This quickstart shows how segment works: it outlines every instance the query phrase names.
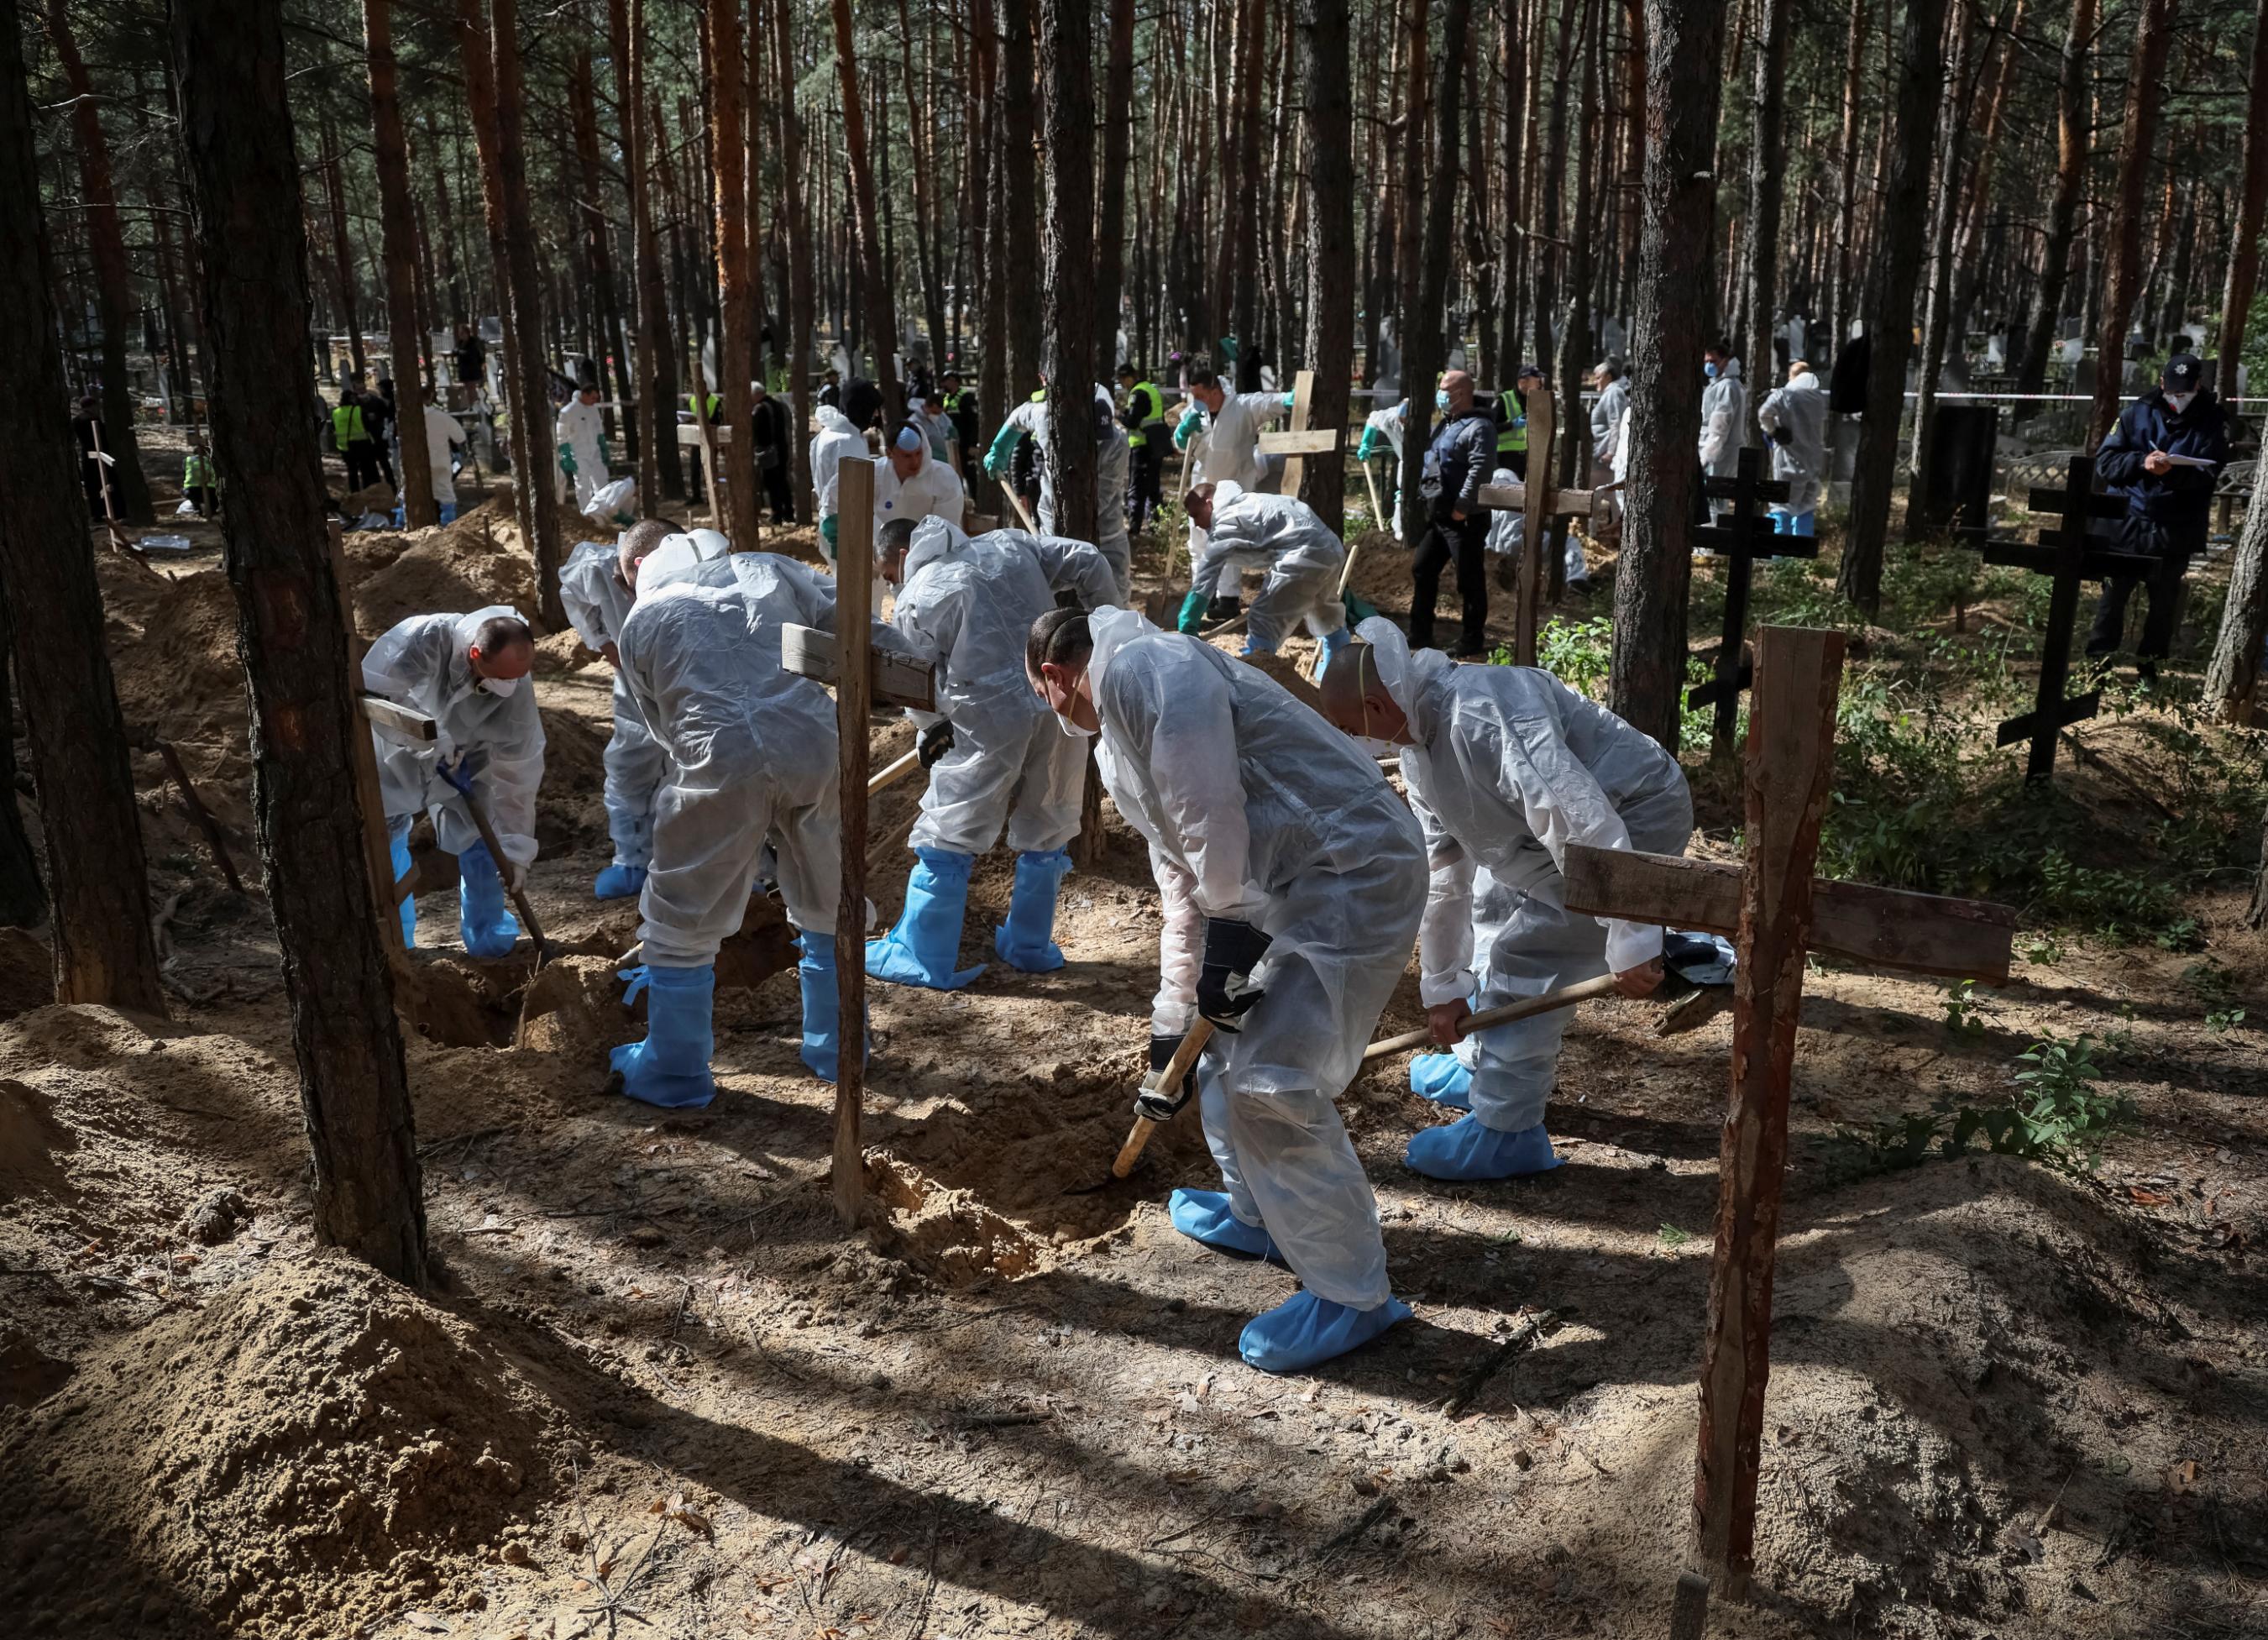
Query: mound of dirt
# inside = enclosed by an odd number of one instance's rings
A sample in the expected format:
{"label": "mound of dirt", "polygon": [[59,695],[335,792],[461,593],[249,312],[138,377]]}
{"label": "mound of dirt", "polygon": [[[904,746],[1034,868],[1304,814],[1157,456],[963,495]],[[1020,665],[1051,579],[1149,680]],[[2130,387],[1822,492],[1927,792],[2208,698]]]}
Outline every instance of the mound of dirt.
{"label": "mound of dirt", "polygon": [[394,537],[402,544],[392,561],[359,579],[353,592],[357,626],[364,637],[374,637],[409,616],[438,612],[466,613],[492,605],[509,605],[532,617],[537,599],[533,556],[520,537],[507,497],[479,505],[453,523]]}
{"label": "mound of dirt", "polygon": [[167,579],[114,555],[102,560],[106,603],[111,620],[110,645],[122,716],[129,729],[148,730],[177,743],[225,746],[240,757],[248,735],[248,697],[238,646],[238,607],[234,592],[224,573],[213,569]]}
{"label": "mound of dirt", "polygon": [[[15,1423],[0,1439],[0,1516],[17,1547],[0,1600],[36,1634],[126,1632],[131,1622],[103,1628],[123,1560],[180,1593],[228,1632],[260,1636],[352,1632],[393,1600],[426,1589],[442,1563],[473,1556],[551,1489],[546,1444],[558,1412],[477,1330],[342,1254],[320,1253],[290,1267],[271,1266],[200,1310],[163,1319],[87,1359],[66,1388]],[[48,1603],[85,1600],[75,1611]]]}

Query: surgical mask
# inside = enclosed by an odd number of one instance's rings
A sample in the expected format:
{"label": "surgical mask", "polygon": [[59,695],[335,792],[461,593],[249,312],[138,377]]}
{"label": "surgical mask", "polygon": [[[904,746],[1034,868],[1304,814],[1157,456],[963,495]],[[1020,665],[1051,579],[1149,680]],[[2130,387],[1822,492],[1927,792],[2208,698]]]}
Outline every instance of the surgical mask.
{"label": "surgical mask", "polygon": [[1450,407],[1450,398],[1446,390],[1437,390],[1435,400],[1436,408],[1445,409]]}
{"label": "surgical mask", "polygon": [[2166,401],[2176,414],[2183,412],[2195,397],[2195,393],[2168,393],[2164,394]]}
{"label": "surgical mask", "polygon": [[1365,754],[1374,761],[1382,761],[1392,758],[1398,758],[1400,749],[1394,742],[1373,737],[1359,735],[1352,737],[1356,744]]}
{"label": "surgical mask", "polygon": [[497,696],[509,696],[517,691],[526,680],[522,677],[506,678],[484,678],[481,683],[488,692]]}
{"label": "surgical mask", "polygon": [[1705,379],[1715,379],[1719,373],[1719,367],[1712,362],[1705,362],[1704,369]]}
{"label": "surgical mask", "polygon": [[1080,726],[1067,715],[1057,711],[1057,716],[1059,728],[1065,736],[1077,739],[1092,739],[1097,731]]}

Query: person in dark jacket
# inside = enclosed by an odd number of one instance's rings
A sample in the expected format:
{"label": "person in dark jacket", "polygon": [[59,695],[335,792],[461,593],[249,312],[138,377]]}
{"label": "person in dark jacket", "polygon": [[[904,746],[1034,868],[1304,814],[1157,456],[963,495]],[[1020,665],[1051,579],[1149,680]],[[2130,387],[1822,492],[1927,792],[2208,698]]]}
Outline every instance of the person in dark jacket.
{"label": "person in dark jacket", "polygon": [[2202,363],[2192,354],[2176,354],[2166,362],[2159,386],[2146,391],[2129,405],[2096,452],[2095,471],[2112,493],[2124,493],[2127,504],[2120,549],[2155,557],[2160,568],[2147,577],[2112,577],[2107,581],[2087,641],[2089,658],[2106,657],[2120,647],[2128,601],[2138,585],[2146,586],[2148,604],[2138,650],[2138,672],[2146,681],[2155,677],[2155,662],[2169,654],[2176,625],[2179,590],[2189,559],[2205,547],[2213,494],[2230,450],[2227,418],[2216,393],[2202,386]]}
{"label": "person in dark jacket", "polygon": [[793,497],[790,470],[792,458],[791,437],[792,417],[789,407],[773,396],[762,383],[753,383],[751,388],[751,419],[754,430],[752,451],[776,526],[793,523]]}
{"label": "person in dark jacket", "polygon": [[82,398],[71,422],[74,438],[80,453],[80,472],[83,491],[92,519],[100,521],[109,516],[105,499],[106,479],[103,466],[96,452],[108,450],[108,440],[98,396],[90,393]]}
{"label": "person in dark jacket", "polygon": [[1480,487],[1490,480],[1496,460],[1496,426],[1491,412],[1476,405],[1473,379],[1463,370],[1453,370],[1443,374],[1435,403],[1443,414],[1424,457],[1420,490],[1427,499],[1429,524],[1413,557],[1413,603],[1409,626],[1412,648],[1434,648],[1435,607],[1442,570],[1454,560],[1464,615],[1457,655],[1469,658],[1485,653],[1488,594],[1484,553],[1490,515],[1477,499]]}

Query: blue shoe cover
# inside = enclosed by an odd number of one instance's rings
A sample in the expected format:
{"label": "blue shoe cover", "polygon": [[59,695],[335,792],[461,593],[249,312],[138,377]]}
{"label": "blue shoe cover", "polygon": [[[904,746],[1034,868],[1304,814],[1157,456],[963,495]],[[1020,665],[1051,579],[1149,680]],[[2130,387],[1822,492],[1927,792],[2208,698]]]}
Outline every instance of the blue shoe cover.
{"label": "blue shoe cover", "polygon": [[1447,1181],[1500,1180],[1543,1173],[1562,1166],[1543,1124],[1516,1132],[1503,1132],[1483,1125],[1476,1115],[1468,1115],[1455,1122],[1417,1134],[1408,1145],[1404,1161],[1413,1171]]}
{"label": "blue shoe cover", "polygon": [[908,880],[904,908],[897,925],[886,937],[866,943],[865,963],[870,976],[888,982],[943,990],[961,989],[983,972],[983,965],[957,973],[953,966],[958,953],[974,856],[941,849],[917,849],[917,861]]}
{"label": "blue shoe cover", "polygon": [[1450,1051],[1419,1055],[1412,1060],[1410,1070],[1410,1091],[1422,1098],[1455,1108],[1469,1110],[1472,1072]]}
{"label": "blue shoe cover", "polygon": [[[396,885],[413,869],[408,841],[411,822],[408,817],[396,820],[389,820],[387,826],[390,861]],[[405,946],[415,949],[416,945],[416,908],[414,896],[407,896],[399,901],[397,908]]]}
{"label": "blue shoe cover", "polygon": [[475,843],[459,857],[460,937],[468,954],[481,958],[499,958],[510,954],[520,932],[515,918],[505,908],[503,880],[485,843]]}
{"label": "blue shoe cover", "polygon": [[841,1041],[839,997],[834,935],[807,931],[800,932],[801,958],[799,971],[802,1004],[802,1062],[818,1077],[831,1083],[836,1079]]}
{"label": "blue shoe cover", "polygon": [[1247,1324],[1239,1339],[1240,1353],[1248,1364],[1264,1372],[1278,1373],[1303,1371],[1355,1350],[1413,1313],[1406,1304],[1391,1298],[1373,1310],[1357,1311],[1303,1291]]}
{"label": "blue shoe cover", "polygon": [[1008,921],[995,932],[996,952],[1012,967],[1026,973],[1050,972],[1064,967],[1065,960],[1051,937],[1062,879],[1071,868],[1068,850],[1019,853]]}
{"label": "blue shoe cover", "polygon": [[615,863],[604,869],[594,881],[594,897],[601,901],[635,896],[640,894],[648,873],[648,867]]}
{"label": "blue shoe cover", "polygon": [[675,967],[648,965],[641,970],[648,1006],[648,1035],[644,1041],[616,1048],[610,1052],[610,1065],[623,1077],[623,1092],[630,1098],[663,1108],[697,1108],[709,1105],[718,1092],[708,1064],[714,1047],[712,1023],[714,967]]}
{"label": "blue shoe cover", "polygon": [[1248,1225],[1234,1217],[1225,1193],[1176,1188],[1169,1196],[1168,1215],[1174,1230],[1210,1247],[1283,1264],[1284,1259],[1263,1227]]}

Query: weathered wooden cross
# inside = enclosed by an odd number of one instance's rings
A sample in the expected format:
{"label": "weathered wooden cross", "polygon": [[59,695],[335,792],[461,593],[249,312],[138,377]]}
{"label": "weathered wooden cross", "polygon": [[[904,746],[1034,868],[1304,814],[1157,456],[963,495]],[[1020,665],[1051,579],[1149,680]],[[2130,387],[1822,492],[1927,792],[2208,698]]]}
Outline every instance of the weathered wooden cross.
{"label": "weathered wooden cross", "polygon": [[1261,433],[1257,446],[1263,456],[1281,454],[1286,457],[1280,493],[1297,497],[1303,479],[1306,457],[1336,454],[1344,449],[1346,428],[1314,429],[1309,426],[1315,372],[1305,369],[1296,373],[1288,431]]}
{"label": "weathered wooden cross", "polygon": [[2087,529],[2088,519],[2122,518],[2127,510],[2122,498],[2095,494],[2091,458],[2073,458],[2063,490],[2033,488],[2027,496],[2030,511],[2060,514],[2058,526],[2041,531],[2037,545],[1985,539],[1979,550],[1984,563],[2021,568],[2052,577],[2052,589],[2034,710],[1999,724],[1995,745],[2030,739],[2027,779],[2042,782],[2051,775],[2058,736],[2062,728],[2095,717],[2100,706],[2100,689],[2066,698],[2080,583],[2116,576],[2148,576],[2163,570],[2160,560],[2095,544]]}
{"label": "weathered wooden cross", "polygon": [[1774,1258],[1786,1154],[1790,1080],[1808,951],[1828,952],[1884,968],[2005,982],[2015,913],[2003,907],[1814,878],[1820,829],[1830,791],[1844,638],[1837,633],[1766,626],[1760,632],[1744,770],[1746,851],[1743,867],[1573,844],[1566,851],[1564,904],[1571,912],[1734,934],[1737,952],[1730,1099],[1720,1144],[1719,1193],[1701,1373],[1695,1520],[1702,1559],[1727,1593],[1742,1599],[1754,1563],[1755,1512],[1769,1347]]}
{"label": "weathered wooden cross", "polygon": [[1734,502],[1730,522],[1695,527],[1688,533],[1691,544],[1710,548],[1727,562],[1726,600],[1720,639],[1710,680],[1687,692],[1688,710],[1714,703],[1711,757],[1724,758],[1733,752],[1739,693],[1750,685],[1753,671],[1745,656],[1746,618],[1752,586],[1754,560],[1760,558],[1817,556],[1815,538],[1776,534],[1771,518],[1758,510],[1760,503],[1787,500],[1791,490],[1787,482],[1761,478],[1762,452],[1753,446],[1740,450],[1735,476],[1704,479],[1705,496]]}
{"label": "weathered wooden cross", "polygon": [[1582,517],[1602,521],[1609,508],[1605,491],[1558,489],[1555,477],[1555,400],[1548,387],[1530,388],[1525,401],[1528,442],[1526,482],[1503,486],[1485,484],[1477,491],[1480,504],[1493,510],[1520,511],[1523,515],[1521,548],[1515,576],[1514,662],[1519,666],[1535,666],[1537,636],[1547,570],[1544,539],[1553,520]]}
{"label": "weathered wooden cross", "polygon": [[[934,668],[928,664],[875,649],[872,640],[871,548],[862,545],[837,559],[836,635],[790,624],[782,630],[782,665],[787,672],[834,685],[837,698],[842,839],[841,892],[835,932],[841,1047],[838,1057],[832,1172],[835,1204],[846,1228],[857,1225],[863,1206],[863,1169],[860,1136],[865,1064],[865,948],[870,713],[875,701],[934,710]],[[846,457],[837,472],[840,540],[847,543],[872,543],[876,460]]]}

